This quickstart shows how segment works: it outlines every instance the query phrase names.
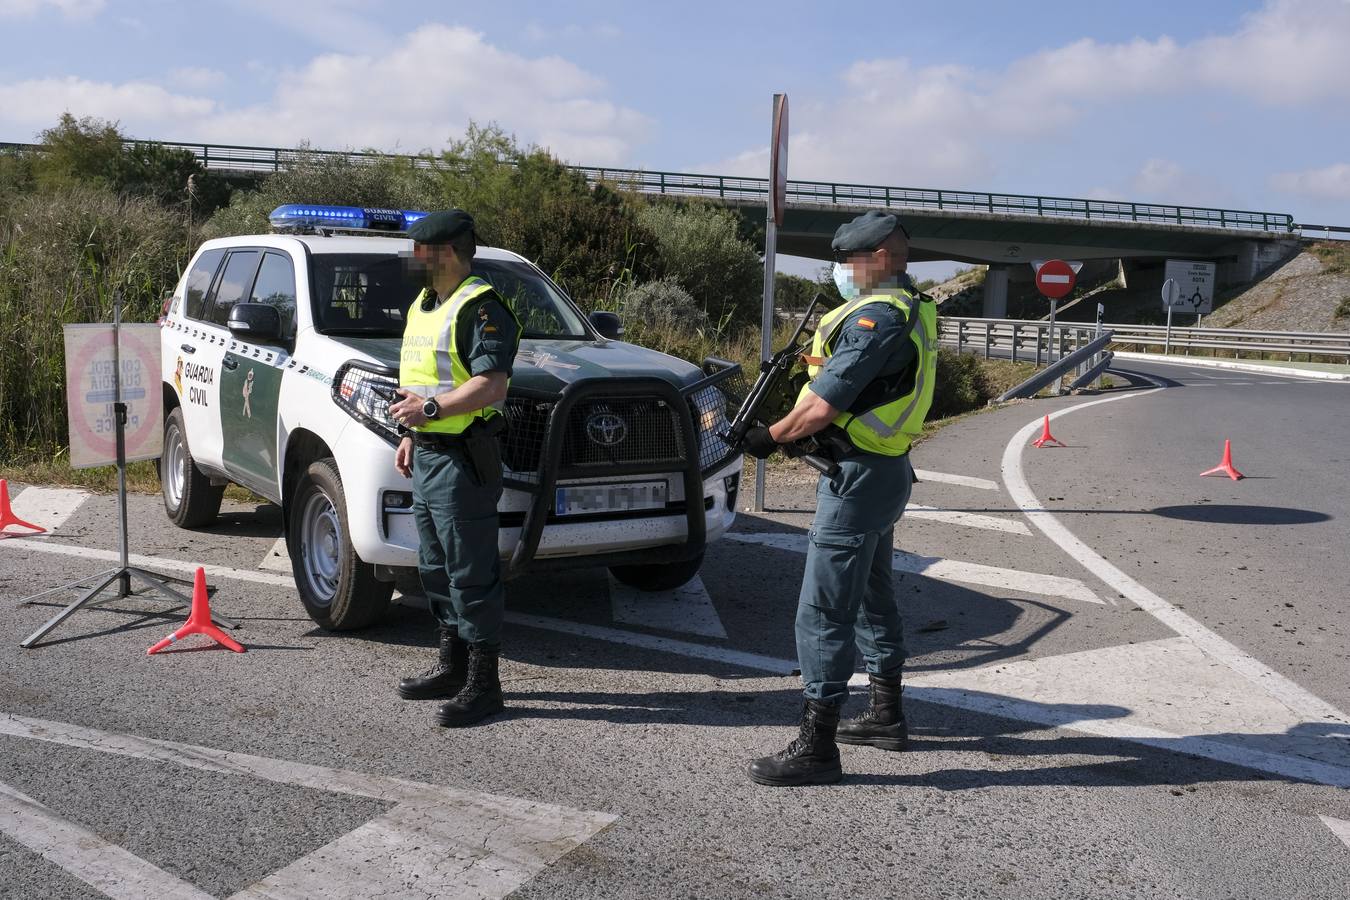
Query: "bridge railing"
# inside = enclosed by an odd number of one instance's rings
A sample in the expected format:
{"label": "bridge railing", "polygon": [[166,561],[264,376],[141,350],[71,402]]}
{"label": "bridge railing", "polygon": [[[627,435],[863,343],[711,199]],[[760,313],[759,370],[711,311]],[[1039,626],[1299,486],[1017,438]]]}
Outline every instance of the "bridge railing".
{"label": "bridge railing", "polygon": [[[1173,327],[1169,336],[1167,327],[1103,323],[1102,329],[1113,333],[1112,348],[1119,350],[1130,348],[1141,352],[1221,357],[1257,361],[1271,359],[1350,363],[1350,333],[1282,332],[1248,329]],[[1090,342],[1096,331],[1095,323],[1057,322],[1052,332],[1048,322],[1023,320],[940,317],[940,339],[962,351],[982,352],[987,358],[995,356],[1040,363],[1061,356]]]}
{"label": "bridge railing", "polygon": [[[1274,233],[1293,233],[1299,229],[1289,214],[1256,211],[1000,193],[879,186],[844,183],[791,180],[787,184],[787,203],[949,211],[1045,218],[1130,222]],[[713,175],[605,167],[569,166],[593,183],[612,183],[641,193],[704,197],[733,202],[765,202],[769,188],[768,178]],[[340,157],[356,164],[371,164],[392,156],[424,169],[448,165],[442,158],[428,155],[407,155],[201,143],[159,142],[162,146],[190,151],[208,169],[250,172],[273,172],[314,157]],[[0,150],[37,151],[40,145],[0,143]]]}

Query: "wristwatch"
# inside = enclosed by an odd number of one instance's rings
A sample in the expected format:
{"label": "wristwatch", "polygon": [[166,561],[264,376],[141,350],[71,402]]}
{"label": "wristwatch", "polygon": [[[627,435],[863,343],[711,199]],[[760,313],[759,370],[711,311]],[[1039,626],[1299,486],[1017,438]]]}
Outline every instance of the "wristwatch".
{"label": "wristwatch", "polygon": [[430,420],[434,420],[439,417],[441,410],[440,406],[436,399],[433,397],[426,400],[423,405],[422,410],[425,417]]}

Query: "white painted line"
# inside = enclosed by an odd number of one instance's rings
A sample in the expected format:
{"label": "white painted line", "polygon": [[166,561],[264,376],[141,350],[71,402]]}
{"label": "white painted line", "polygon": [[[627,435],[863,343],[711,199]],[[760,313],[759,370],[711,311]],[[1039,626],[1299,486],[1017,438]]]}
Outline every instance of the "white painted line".
{"label": "white painted line", "polygon": [[1255,383],[1248,380],[1229,380],[1222,383],[1228,385],[1250,385]]}
{"label": "white painted line", "polygon": [[[915,700],[1056,727],[1159,748],[1171,752],[1202,757],[1294,779],[1350,788],[1350,768],[1189,736],[1178,735],[1132,723],[1127,725],[1113,720],[1084,720],[1080,709],[980,692],[915,684],[905,689],[908,696]],[[549,618],[508,612],[505,619],[510,623],[564,634],[722,663],[783,677],[796,668],[796,662],[762,655]],[[856,674],[849,684],[860,688],[868,683],[866,674]]]}
{"label": "white painted line", "polygon": [[7,785],[0,783],[0,832],[65,870],[94,889],[116,900],[143,900],[148,897],[170,900],[214,900],[210,895],[121,848],[107,842],[93,832],[60,817],[43,805]]}
{"label": "white painted line", "polygon": [[1028,526],[1021,521],[960,511],[947,510],[929,506],[910,504],[905,508],[904,519],[922,519],[936,521],[966,527],[1030,536],[1031,532]]}
{"label": "white painted line", "polygon": [[[1213,632],[1116,567],[1069,531],[1051,512],[1044,509],[1026,481],[1021,462],[1023,448],[1042,423],[1039,418],[1022,427],[1006,444],[1002,462],[1003,479],[1013,500],[1036,527],[1087,570],[1180,635],[1190,640],[1210,656],[1243,675],[1256,687],[1269,692],[1297,713],[1314,722],[1350,723],[1350,717]],[[1133,394],[1124,394],[1074,405],[1050,414],[1052,420],[1098,405],[1147,397],[1161,391],[1161,387]]]}
{"label": "white painted line", "polygon": [[[1012,590],[1040,596],[1053,596],[1104,606],[1104,601],[1097,597],[1081,580],[934,557],[928,557],[897,550],[894,553],[894,570],[902,572],[916,574],[941,580]],[[801,553],[807,551],[807,537],[803,534],[756,534],[732,533],[725,536],[731,539]]]}
{"label": "white painted line", "polygon": [[[13,512],[20,518],[47,529],[49,534],[58,530],[83,503],[90,495],[88,491],[72,489],[37,487],[26,487],[12,499]],[[37,539],[47,540],[49,535],[32,535]]]}
{"label": "white painted line", "polygon": [[1297,379],[1312,379],[1328,381],[1350,381],[1350,373],[1331,372],[1318,370],[1278,367],[1254,363],[1192,357],[1179,357],[1121,351],[1117,351],[1114,355],[1116,359],[1129,360],[1138,360],[1165,365],[1188,367],[1205,367],[1236,371],[1256,373],[1274,377]]}
{"label": "white painted line", "polygon": [[[395,804],[394,808],[233,897],[284,900],[321,896],[342,900],[394,895],[413,883],[428,887],[427,897],[504,897],[618,818],[612,815],[373,774],[361,773],[80,727],[64,723],[0,714],[0,734],[206,771],[371,798]],[[162,896],[141,891],[124,897]],[[181,895],[196,900],[204,895]]]}
{"label": "white painted line", "polygon": [[999,486],[996,482],[981,478],[946,473],[923,469],[915,469],[915,473],[921,482],[935,482],[946,483],[987,490],[998,490]]}
{"label": "white painted line", "polygon": [[1322,822],[1348,847],[1350,847],[1350,821],[1343,820],[1326,816],[1319,816]]}
{"label": "white painted line", "polygon": [[275,542],[259,565],[261,569],[290,573],[292,572],[292,565],[288,550],[285,536],[282,536]]}
{"label": "white painted line", "polygon": [[[245,570],[211,564],[191,562],[130,553],[129,560],[133,566],[154,570],[192,574],[200,565],[209,577],[229,579],[285,587],[294,587],[294,577],[251,570]],[[25,538],[0,540],[0,551],[22,550],[61,555],[90,560],[119,561],[120,557],[117,551],[80,547]]]}
{"label": "white painted line", "polygon": [[590,625],[554,618],[507,611],[504,618],[508,623],[574,636],[711,661],[726,663],[740,667],[785,675],[797,668],[797,663],[763,655],[716,646],[692,643],[676,639],[636,633],[602,626]]}
{"label": "white painted line", "polygon": [[704,584],[698,575],[683,586],[672,590],[647,592],[622,584],[610,573],[609,583],[613,617],[616,622],[678,632],[684,632],[725,640],[727,634]]}

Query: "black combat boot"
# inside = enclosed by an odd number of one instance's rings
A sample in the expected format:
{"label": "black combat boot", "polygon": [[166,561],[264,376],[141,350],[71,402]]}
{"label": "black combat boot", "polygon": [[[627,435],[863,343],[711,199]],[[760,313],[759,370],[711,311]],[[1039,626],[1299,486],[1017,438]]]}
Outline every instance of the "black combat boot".
{"label": "black combat boot", "polygon": [[439,654],[437,664],[429,670],[419,675],[402,679],[398,686],[398,693],[403,699],[414,700],[454,697],[465,685],[468,656],[468,645],[458,637],[457,629],[442,625],[439,629]]}
{"label": "black combat boot", "polygon": [[858,717],[841,723],[838,728],[837,739],[839,743],[855,745],[869,745],[892,751],[901,751],[907,749],[908,739],[906,722],[901,705],[902,684],[900,675],[885,677],[873,674],[869,676],[870,686],[869,707]]}
{"label": "black combat boot", "polygon": [[504,701],[498,674],[499,648],[474,644],[469,646],[467,678],[463,688],[450,700],[439,707],[436,716],[437,723],[446,727],[461,727],[473,724],[504,709]]}
{"label": "black combat boot", "polygon": [[756,783],[774,786],[788,786],[835,783],[841,779],[842,773],[838,749],[835,743],[835,735],[839,720],[839,707],[826,704],[816,700],[807,700],[802,718],[799,735],[782,751],[774,755],[754,760],[749,767],[750,778]]}

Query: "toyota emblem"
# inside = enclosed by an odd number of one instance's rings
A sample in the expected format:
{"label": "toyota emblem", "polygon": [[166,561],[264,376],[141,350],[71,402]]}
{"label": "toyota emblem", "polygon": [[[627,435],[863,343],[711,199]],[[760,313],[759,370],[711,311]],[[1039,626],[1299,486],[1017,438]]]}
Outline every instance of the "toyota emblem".
{"label": "toyota emblem", "polygon": [[627,423],[620,417],[610,413],[597,413],[590,416],[586,421],[586,432],[590,441],[599,446],[606,447],[612,447],[624,441],[627,435]]}

